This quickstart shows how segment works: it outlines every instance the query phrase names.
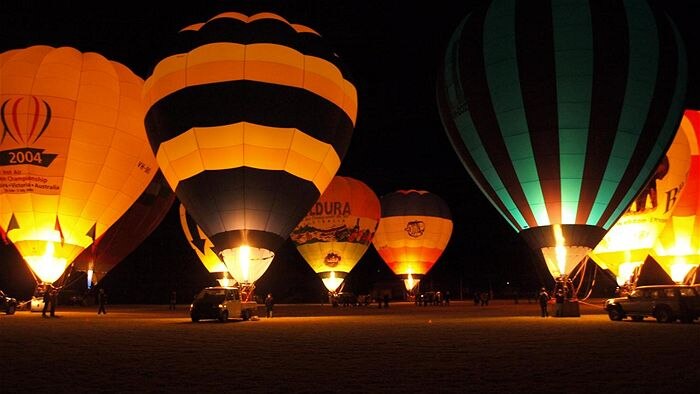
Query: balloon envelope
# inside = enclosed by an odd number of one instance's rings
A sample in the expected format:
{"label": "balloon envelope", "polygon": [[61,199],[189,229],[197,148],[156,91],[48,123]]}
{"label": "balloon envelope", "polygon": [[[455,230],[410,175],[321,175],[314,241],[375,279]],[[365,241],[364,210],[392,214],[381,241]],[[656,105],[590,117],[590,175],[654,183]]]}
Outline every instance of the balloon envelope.
{"label": "balloon envelope", "polygon": [[654,259],[674,281],[681,282],[692,267],[700,266],[700,147],[698,143],[700,139],[700,114],[696,111],[687,111],[681,127],[686,131],[690,142],[691,152],[691,162],[687,182],[672,214],[658,238],[651,255]]}
{"label": "balloon envelope", "polygon": [[107,232],[95,241],[94,245],[84,250],[74,261],[74,269],[87,272],[92,275],[92,282],[97,283],[104,278],[106,274],[131,253],[158,227],[171,207],[175,197],[159,170],[152,181],[140,196],[121,218],[109,228]]}
{"label": "balloon envelope", "polygon": [[346,274],[350,272],[367,250],[374,236],[381,214],[381,209],[378,197],[366,184],[354,178],[335,176],[325,191],[290,236],[300,253],[311,267],[321,278],[329,291],[336,291],[343,281]]}
{"label": "balloon envelope", "polygon": [[290,23],[278,15],[266,13],[251,16],[230,12],[216,16],[205,23],[188,27],[182,33],[182,46],[159,62],[143,89],[148,105],[146,126],[151,144],[163,173],[180,200],[228,265],[248,265],[247,258],[271,260],[275,251],[318,199],[337,171],[350,142],[357,112],[357,92],[346,78],[338,58],[317,32],[307,27]]}
{"label": "balloon envelope", "polygon": [[691,161],[688,133],[690,133],[693,141],[696,141],[695,132],[688,118],[684,117],[680,127],[665,157],[652,178],[625,213],[615,224],[590,254],[596,263],[616,276],[618,284],[622,285],[629,280],[636,268],[643,264],[662,230],[671,216],[676,204],[682,197],[681,191],[686,187]]}
{"label": "balloon envelope", "polygon": [[471,12],[458,27],[449,43],[438,83],[437,93],[442,121],[452,144],[471,176],[491,202],[514,229],[553,267],[552,276],[567,274],[601,239],[627,208],[648,180],[667,150],[682,116],[686,82],[686,62],[683,44],[670,19],[642,2],[592,2],[585,0],[538,2],[494,0]]}
{"label": "balloon envelope", "polygon": [[0,55],[0,112],[3,128],[0,144],[0,224],[39,280],[48,283],[55,281],[79,253],[108,230],[142,193],[157,171],[154,155],[149,148],[143,124],[144,108],[141,96],[143,81],[123,65],[108,60],[96,53],[82,53],[73,48],[63,47],[34,46],[25,49],[11,50]]}
{"label": "balloon envelope", "polygon": [[385,262],[395,274],[404,280],[407,290],[414,288],[422,277],[429,271],[439,258],[447,245],[451,235],[453,227],[449,207],[440,197],[427,191],[411,190],[400,190],[381,197],[381,218],[373,242],[374,247]]}

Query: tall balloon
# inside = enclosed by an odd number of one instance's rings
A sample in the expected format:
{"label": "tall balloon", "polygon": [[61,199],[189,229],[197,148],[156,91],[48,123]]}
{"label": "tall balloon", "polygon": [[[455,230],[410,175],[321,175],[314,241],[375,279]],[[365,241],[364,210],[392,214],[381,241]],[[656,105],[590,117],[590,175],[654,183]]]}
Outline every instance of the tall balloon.
{"label": "tall balloon", "polygon": [[146,127],[150,142],[164,175],[182,203],[210,240],[227,265],[236,265],[245,271],[247,267],[268,265],[277,249],[324,191],[337,171],[349,145],[357,113],[357,92],[345,76],[338,57],[319,34],[307,27],[291,23],[276,14],[264,13],[251,16],[230,12],[216,16],[205,23],[188,27],[182,33],[184,50],[178,50],[159,62],[143,89],[148,105]]}
{"label": "tall balloon", "polygon": [[688,179],[682,194],[665,227],[659,236],[651,255],[674,281],[682,282],[687,273],[694,267],[700,266],[700,124],[700,114],[696,111],[686,111],[681,128],[685,130],[690,142],[691,152],[691,161]]}
{"label": "tall balloon", "polygon": [[381,218],[373,242],[375,248],[381,257],[396,275],[403,279],[407,290],[415,288],[421,279],[429,271],[439,258],[449,242],[453,227],[449,207],[440,197],[427,191],[411,190],[400,190],[381,197]]}
{"label": "tall balloon", "polygon": [[49,283],[56,281],[76,256],[108,230],[142,193],[157,171],[154,155],[149,148],[143,124],[144,108],[141,96],[143,81],[121,64],[111,61],[96,53],[83,53],[68,47],[33,46],[25,49],[10,50],[0,55],[0,117],[3,125],[0,140],[0,224],[40,282]]}
{"label": "tall balloon", "polygon": [[555,278],[567,275],[598,243],[631,203],[650,178],[668,149],[682,116],[686,85],[686,57],[681,38],[669,18],[642,1],[593,1],[581,0],[536,2],[494,0],[468,15],[457,28],[448,46],[437,89],[441,119],[454,148],[473,179],[505,219],[543,258]]}
{"label": "tall balloon", "polygon": [[160,224],[172,205],[175,195],[170,189],[161,172],[158,171],[151,182],[135,202],[119,220],[110,227],[108,231],[96,240],[92,247],[87,248],[74,260],[73,269],[86,272],[89,286],[102,280],[107,273],[136,249]]}
{"label": "tall balloon", "polygon": [[346,276],[350,272],[367,250],[374,236],[381,214],[380,202],[375,193],[363,182],[349,177],[335,176],[327,189],[290,236],[300,253],[315,272],[319,275],[327,289],[332,292],[337,291]]}
{"label": "tall balloon", "polygon": [[660,233],[666,224],[682,194],[688,175],[691,157],[687,134],[691,133],[695,141],[694,130],[688,128],[690,122],[684,117],[681,126],[664,158],[649,182],[633,202],[631,206],[606,234],[602,240],[589,255],[602,268],[608,270],[616,277],[618,284],[622,285],[629,281],[638,267],[643,264]]}

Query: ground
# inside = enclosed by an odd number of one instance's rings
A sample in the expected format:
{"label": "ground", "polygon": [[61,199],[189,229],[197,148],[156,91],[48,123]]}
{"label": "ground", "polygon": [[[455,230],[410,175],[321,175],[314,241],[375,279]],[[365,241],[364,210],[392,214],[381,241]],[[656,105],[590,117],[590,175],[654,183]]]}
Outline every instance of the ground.
{"label": "ground", "polygon": [[337,392],[367,393],[506,392],[694,392],[700,383],[695,351],[700,339],[700,324],[661,324],[651,320],[640,323],[610,321],[602,309],[602,299],[582,305],[580,318],[541,318],[536,303],[495,300],[485,308],[465,302],[454,302],[449,306],[418,307],[407,303],[392,303],[387,310],[376,306],[332,308],[328,305],[276,305],[273,318],[266,319],[261,306],[259,321],[201,322],[196,324],[189,321],[185,305],[173,312],[166,306],[108,306],[106,315],[97,316],[97,307],[58,307],[58,318],[44,320],[40,314],[22,311],[12,316],[0,315],[0,392],[209,392],[220,391],[300,393]]}

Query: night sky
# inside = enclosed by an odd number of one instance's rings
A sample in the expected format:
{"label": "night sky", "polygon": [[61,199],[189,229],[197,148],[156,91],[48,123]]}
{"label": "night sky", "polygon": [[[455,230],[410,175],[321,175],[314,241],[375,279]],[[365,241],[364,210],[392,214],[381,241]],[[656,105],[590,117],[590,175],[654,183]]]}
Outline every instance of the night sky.
{"label": "night sky", "polygon": [[[351,145],[338,174],[359,179],[371,187],[378,196],[400,189],[424,189],[439,195],[448,203],[453,215],[454,229],[451,240],[442,257],[422,282],[423,290],[440,289],[459,295],[461,289],[493,289],[497,294],[506,294],[509,290],[532,291],[542,283],[544,271],[536,269],[536,257],[473,183],[451,146],[440,122],[435,97],[436,73],[449,38],[459,22],[478,1],[406,2],[406,1],[221,1],[176,2],[154,1],[130,2],[90,2],[70,6],[58,1],[25,1],[3,4],[0,16],[0,51],[40,44],[55,46],[72,46],[83,52],[93,51],[126,65],[145,80],[179,30],[195,22],[202,22],[224,11],[275,11],[291,22],[307,25],[323,35],[346,64],[359,95],[358,119]],[[171,289],[178,290],[179,302],[189,302],[196,291],[213,283],[213,276],[207,273],[188,244],[180,228],[177,199],[169,214],[148,239],[101,282],[115,302],[166,303]],[[269,270],[257,283],[259,293],[273,292],[280,301],[320,301],[325,288],[288,240],[277,254]],[[690,72],[688,108],[699,108],[698,91],[698,40],[695,25],[700,16],[700,3],[694,0],[672,1],[651,2],[668,10],[686,40]],[[11,246],[0,246],[0,288],[24,300],[30,296],[34,286],[33,277]],[[346,280],[346,289],[358,293],[370,293],[374,285],[395,281],[393,274],[371,247]]]}

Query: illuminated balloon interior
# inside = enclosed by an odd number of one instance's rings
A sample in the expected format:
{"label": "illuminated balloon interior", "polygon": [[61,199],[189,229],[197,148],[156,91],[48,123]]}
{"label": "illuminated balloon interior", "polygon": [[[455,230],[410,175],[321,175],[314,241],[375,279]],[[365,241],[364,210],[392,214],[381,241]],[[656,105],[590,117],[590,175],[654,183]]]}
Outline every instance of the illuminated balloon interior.
{"label": "illuminated balloon interior", "polygon": [[235,248],[226,249],[221,252],[224,262],[231,276],[241,283],[252,283],[259,279],[266,271],[269,267],[274,257],[274,253],[266,249],[262,248],[251,247],[247,245],[243,245]]}
{"label": "illuminated balloon interior", "polygon": [[54,255],[56,251],[53,241],[46,241],[43,253],[39,255],[25,255],[24,258],[30,268],[42,283],[52,283],[58,280],[70,263],[70,261],[63,257]]}

